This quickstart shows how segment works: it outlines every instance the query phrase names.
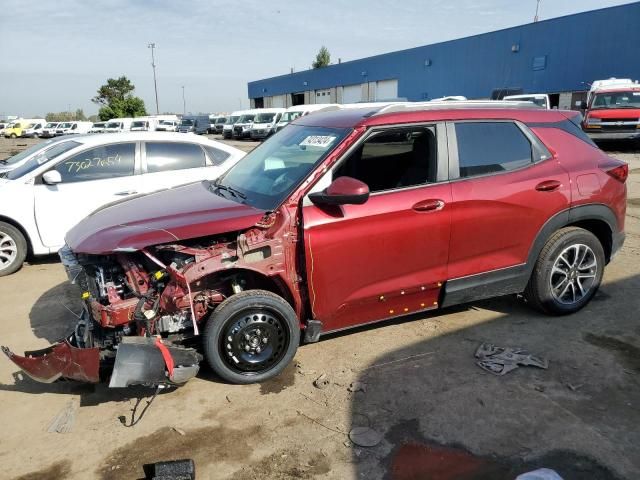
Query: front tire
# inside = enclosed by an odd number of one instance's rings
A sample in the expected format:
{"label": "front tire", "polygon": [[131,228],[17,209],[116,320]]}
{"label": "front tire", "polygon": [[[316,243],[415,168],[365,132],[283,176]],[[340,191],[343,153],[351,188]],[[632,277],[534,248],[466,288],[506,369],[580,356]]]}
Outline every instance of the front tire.
{"label": "front tire", "polygon": [[600,285],[604,271],[605,259],[604,251],[599,239],[589,231],[576,227],[568,227],[559,230],[551,236],[541,251],[524,294],[527,301],[535,308],[549,315],[564,315],[576,312],[585,306],[596,293]]}
{"label": "front tire", "polygon": [[217,307],[206,323],[203,342],[206,359],[216,374],[226,381],[237,384],[259,383],[276,376],[288,365],[295,355],[300,339],[300,325],[295,313],[290,305],[282,298],[270,292],[262,290],[248,290],[229,297]]}
{"label": "front tire", "polygon": [[12,274],[21,268],[27,254],[27,243],[23,234],[16,228],[12,225],[4,222],[0,222],[0,277]]}

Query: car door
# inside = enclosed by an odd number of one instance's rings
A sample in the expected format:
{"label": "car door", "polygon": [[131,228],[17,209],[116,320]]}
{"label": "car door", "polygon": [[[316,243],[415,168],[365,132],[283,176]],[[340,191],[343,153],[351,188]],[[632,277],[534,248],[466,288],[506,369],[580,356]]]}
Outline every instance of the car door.
{"label": "car door", "polygon": [[51,249],[64,245],[64,236],[69,229],[94,210],[106,204],[138,193],[140,189],[139,163],[136,142],[120,142],[92,147],[82,152],[60,160],[52,169],[58,171],[63,181],[54,185],[46,185],[40,175],[36,180],[34,186],[34,202],[36,224],[43,244]]}
{"label": "car door", "polygon": [[224,161],[229,157],[229,153],[209,146],[205,149],[197,143],[183,142],[148,141],[144,143],[143,164],[142,187],[144,192],[150,192],[183,184],[207,179],[212,180],[216,179],[222,171]]}
{"label": "car door", "polygon": [[568,174],[535,135],[524,125],[514,121],[481,120],[476,121],[448,123],[448,138],[454,145],[450,150],[452,186],[452,223],[449,274],[452,279],[470,276],[485,272],[506,272],[507,268],[522,266],[526,261],[536,235],[551,216],[570,207],[570,184]]}
{"label": "car door", "polygon": [[435,125],[388,128],[374,131],[323,177],[314,189],[328,185],[332,179],[342,176],[353,177],[368,184],[371,194],[364,205],[347,205],[330,208],[313,205],[305,198],[303,214],[306,271],[313,317],[323,322],[323,331],[329,331],[436,307],[440,289],[447,276],[447,259],[449,250],[450,218],[449,204],[451,196],[450,187],[447,181],[447,149],[444,127]]}

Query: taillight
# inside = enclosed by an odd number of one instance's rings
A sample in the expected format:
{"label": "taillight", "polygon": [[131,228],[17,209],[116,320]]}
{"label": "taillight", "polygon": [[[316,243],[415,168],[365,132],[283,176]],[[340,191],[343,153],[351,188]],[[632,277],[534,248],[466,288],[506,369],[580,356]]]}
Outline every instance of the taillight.
{"label": "taillight", "polygon": [[619,181],[623,183],[625,182],[628,176],[629,172],[628,164],[624,164],[620,165],[613,168],[604,168],[604,171],[609,175]]}

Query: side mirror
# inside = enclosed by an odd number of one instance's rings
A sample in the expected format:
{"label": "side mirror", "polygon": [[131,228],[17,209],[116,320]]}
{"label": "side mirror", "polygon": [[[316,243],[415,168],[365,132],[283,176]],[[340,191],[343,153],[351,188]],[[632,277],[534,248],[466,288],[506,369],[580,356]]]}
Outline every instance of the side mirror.
{"label": "side mirror", "polygon": [[351,177],[343,176],[334,180],[328,188],[321,192],[317,192],[309,194],[309,199],[316,205],[328,205],[363,204],[369,199],[369,189],[367,185],[361,181]]}
{"label": "side mirror", "polygon": [[582,110],[586,110],[587,108],[587,103],[585,101],[581,101],[580,104],[580,109]]}
{"label": "side mirror", "polygon": [[54,185],[58,184],[62,182],[62,178],[60,173],[56,170],[51,170],[44,173],[42,178],[44,183],[48,185]]}

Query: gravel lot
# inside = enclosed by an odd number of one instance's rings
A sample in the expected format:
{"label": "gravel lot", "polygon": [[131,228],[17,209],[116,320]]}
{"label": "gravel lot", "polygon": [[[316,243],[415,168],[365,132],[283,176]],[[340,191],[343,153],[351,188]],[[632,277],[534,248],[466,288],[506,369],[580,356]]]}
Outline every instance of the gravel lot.
{"label": "gravel lot", "polygon": [[[294,364],[277,378],[263,385],[235,386],[220,382],[208,368],[184,387],[161,394],[138,425],[127,429],[118,417],[130,420],[135,401],[151,393],[143,389],[120,391],[68,382],[42,385],[23,377],[9,361],[0,358],[1,478],[38,479],[126,479],[143,477],[142,464],[160,460],[194,458],[200,479],[228,479],[360,478],[375,479],[461,478],[512,479],[521,472],[544,466],[556,469],[566,479],[640,479],[640,294],[640,153],[623,144],[605,145],[611,155],[631,163],[625,246],[606,270],[604,283],[594,300],[578,314],[554,319],[537,314],[510,296],[335,335],[299,349]],[[57,339],[75,320],[73,312],[79,312],[78,293],[66,281],[62,266],[53,257],[34,261],[15,274],[0,279],[0,301],[3,327],[0,343],[18,350],[43,348]],[[501,378],[486,373],[474,364],[473,354],[481,342],[523,347],[549,359],[549,369],[521,368]],[[370,448],[356,447],[346,435],[355,426],[371,427],[383,437],[378,445]],[[77,415],[71,433],[47,433],[52,419],[71,403]],[[32,141],[0,139],[0,158]],[[459,475],[434,477],[434,466],[448,463]],[[312,381],[325,372],[330,382],[325,389],[314,388]],[[248,151],[255,142],[230,142]]]}

